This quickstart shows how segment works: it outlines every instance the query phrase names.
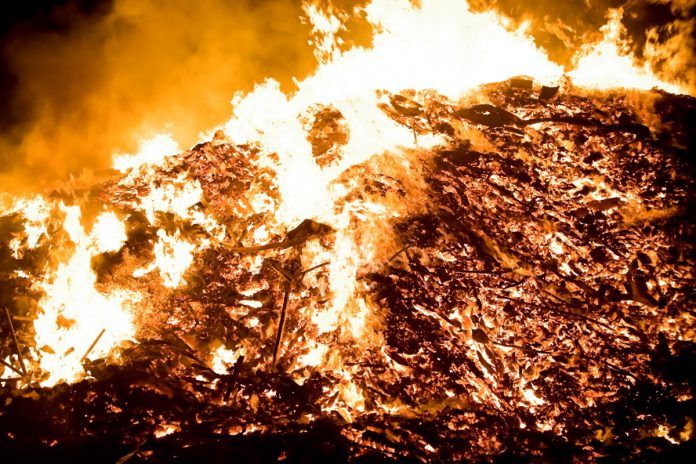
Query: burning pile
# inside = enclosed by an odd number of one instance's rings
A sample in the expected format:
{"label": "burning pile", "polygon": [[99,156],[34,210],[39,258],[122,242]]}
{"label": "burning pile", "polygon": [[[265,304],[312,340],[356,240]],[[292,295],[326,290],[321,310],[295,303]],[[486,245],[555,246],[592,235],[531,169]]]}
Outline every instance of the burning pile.
{"label": "burning pile", "polygon": [[455,100],[448,90],[394,90],[402,80],[375,93],[352,89],[354,99],[331,102],[321,83],[356,56],[329,50],[331,60],[289,100],[271,81],[235,104],[235,117],[206,141],[180,154],[168,138],[154,139],[139,156],[118,156],[115,170],[98,178],[74,179],[46,195],[13,201],[0,220],[2,303],[10,308],[3,323],[3,360],[0,425],[4,455],[33,459],[65,456],[117,461],[169,462],[207,457],[245,461],[476,461],[651,460],[677,454],[692,446],[694,374],[684,368],[694,361],[693,272],[692,166],[684,153],[690,146],[695,100],[662,92],[589,92],[565,83],[558,89],[524,77],[478,87]]}

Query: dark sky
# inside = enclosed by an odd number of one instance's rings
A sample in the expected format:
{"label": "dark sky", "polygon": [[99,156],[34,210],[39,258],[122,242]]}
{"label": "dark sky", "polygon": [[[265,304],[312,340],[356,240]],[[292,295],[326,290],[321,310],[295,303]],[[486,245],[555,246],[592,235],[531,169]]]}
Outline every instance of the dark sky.
{"label": "dark sky", "polygon": [[23,116],[20,110],[12,106],[12,98],[17,88],[19,78],[12,69],[7,56],[15,46],[14,41],[21,43],[24,37],[51,32],[60,33],[65,33],[83,21],[106,14],[112,8],[112,0],[22,0],[0,2],[0,100],[3,106],[0,115],[0,128],[4,128],[9,124],[18,123]]}

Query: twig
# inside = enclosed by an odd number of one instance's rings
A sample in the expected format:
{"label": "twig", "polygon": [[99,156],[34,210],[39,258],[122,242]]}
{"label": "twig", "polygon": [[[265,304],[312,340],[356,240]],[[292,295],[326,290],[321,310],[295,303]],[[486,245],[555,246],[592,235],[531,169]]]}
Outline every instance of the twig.
{"label": "twig", "polygon": [[275,367],[278,353],[282,336],[286,316],[286,312],[289,299],[290,291],[290,283],[286,281],[285,287],[285,291],[282,309],[281,310],[276,337],[273,356],[273,367]]}
{"label": "twig", "polygon": [[620,373],[630,377],[636,380],[636,376],[634,375],[630,372],[624,369],[614,365],[608,361],[600,359],[600,361],[604,362],[607,367]]}
{"label": "twig", "polygon": [[237,247],[241,246],[241,242],[246,236],[248,232],[248,228],[246,226],[241,232],[235,241]]}
{"label": "twig", "polygon": [[302,237],[292,240],[285,240],[278,242],[273,242],[262,245],[249,247],[237,246],[232,247],[227,245],[228,250],[242,254],[252,254],[261,251],[276,249],[280,249],[280,250],[289,248],[305,243],[307,240],[307,238]]}
{"label": "twig", "polygon": [[243,203],[245,207],[253,213],[255,213],[255,211],[252,204],[251,203],[244,195],[241,195],[240,198],[241,202]]}
{"label": "twig", "polygon": [[536,349],[525,346],[520,345],[510,344],[494,341],[493,340],[493,344],[498,346],[517,349],[524,351],[534,352],[535,353],[549,355],[553,356],[554,354],[550,352]]}
{"label": "twig", "polygon": [[[611,332],[617,332],[614,328],[608,325],[586,315],[554,308],[547,305],[543,305],[527,302],[526,301],[495,293],[497,297],[526,306],[538,309],[543,311],[547,311],[561,315],[577,318],[594,324]],[[573,308],[566,302],[562,302],[567,306]]]}
{"label": "twig", "polygon": [[401,248],[389,258],[388,262],[390,262],[394,260],[397,256],[404,252],[408,250],[412,245],[406,245]]}
{"label": "twig", "polygon": [[508,271],[503,270],[495,271],[477,270],[473,269],[469,270],[465,269],[463,270],[453,269],[450,271],[454,273],[465,274],[471,274],[494,275],[498,275],[506,273]]}
{"label": "twig", "polygon": [[231,395],[233,387],[233,381],[235,381],[238,376],[241,369],[241,366],[244,361],[244,356],[240,355],[235,362],[234,366],[232,368],[232,372],[224,377],[227,383],[227,387],[225,391],[224,398],[224,402],[227,403]]}
{"label": "twig", "polygon": [[501,287],[501,290],[506,290],[517,286],[523,283],[528,279],[524,278],[518,281],[513,281],[508,285]]}
{"label": "twig", "polygon": [[81,364],[85,360],[94,347],[105,332],[105,329],[103,328],[94,340],[80,360]]}
{"label": "twig", "polygon": [[329,264],[328,261],[312,267],[301,272],[297,275],[292,274],[283,269],[279,262],[269,259],[267,261],[272,269],[276,271],[285,281],[285,290],[283,304],[280,315],[274,348],[273,357],[273,366],[275,367],[282,338],[285,322],[288,302],[291,290],[291,284],[295,284],[296,288],[301,288],[302,286],[301,280],[306,274]]}
{"label": "twig", "polygon": [[27,373],[20,347],[18,341],[15,330],[13,325],[12,318],[6,306],[5,308],[5,312],[8,320],[12,335],[15,346],[23,373],[22,375],[26,377]]}
{"label": "twig", "polygon": [[[542,306],[544,309],[561,314],[582,319],[588,322],[593,323],[611,332],[616,332],[615,328],[596,319],[586,315],[569,311],[562,310],[553,308],[548,306]],[[578,309],[572,305],[566,302],[563,303],[569,308]],[[552,295],[548,292],[543,292],[550,295]]]}
{"label": "twig", "polygon": [[329,260],[325,262],[307,269],[301,272],[301,277],[313,271],[322,267],[324,267],[330,264]]}
{"label": "twig", "polygon": [[286,282],[295,284],[296,288],[302,288],[301,277],[299,278],[295,275],[287,271],[282,267],[280,263],[272,259],[269,259],[265,261],[268,262],[271,268],[283,278]]}
{"label": "twig", "polygon": [[130,452],[119,459],[116,463],[117,464],[124,464],[129,461],[140,452],[144,445],[146,444],[147,440],[143,440]]}
{"label": "twig", "polygon": [[13,366],[10,364],[1,359],[0,360],[0,364],[1,364],[10,369],[16,373],[21,376],[23,376],[22,372],[21,372]]}

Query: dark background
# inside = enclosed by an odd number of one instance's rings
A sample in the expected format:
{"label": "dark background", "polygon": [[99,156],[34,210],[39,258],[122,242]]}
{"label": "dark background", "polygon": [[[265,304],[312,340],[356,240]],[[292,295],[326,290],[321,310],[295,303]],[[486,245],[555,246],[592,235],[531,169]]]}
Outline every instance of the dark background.
{"label": "dark background", "polygon": [[9,126],[18,124],[27,114],[13,104],[13,98],[19,84],[19,77],[11,67],[8,56],[13,46],[12,42],[22,43],[22,38],[49,33],[66,33],[84,21],[105,15],[111,10],[113,0],[23,0],[18,2],[0,2],[0,70],[0,100],[2,107],[0,114],[0,129],[5,129]]}

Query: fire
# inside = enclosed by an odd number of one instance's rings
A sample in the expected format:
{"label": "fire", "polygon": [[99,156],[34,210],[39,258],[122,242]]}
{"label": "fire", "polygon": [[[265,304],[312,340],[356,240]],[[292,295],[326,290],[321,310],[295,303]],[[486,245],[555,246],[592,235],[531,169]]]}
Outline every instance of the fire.
{"label": "fire", "polygon": [[160,271],[165,286],[175,288],[179,286],[182,282],[182,276],[193,260],[193,252],[196,248],[196,246],[179,238],[178,236],[170,236],[164,231],[160,229],[157,234],[158,240],[154,248],[156,266]]}
{"label": "fire", "polygon": [[[279,154],[280,160],[276,166],[283,202],[277,216],[287,225],[308,217],[327,219],[332,203],[328,185],[350,166],[366,160],[370,156],[401,147],[430,147],[442,141],[436,137],[423,137],[415,142],[412,130],[397,124],[380,111],[378,90],[397,92],[408,88],[431,89],[456,100],[480,84],[502,80],[517,74],[531,74],[541,80],[548,81],[559,78],[563,71],[544,55],[521,30],[509,32],[494,14],[473,14],[464,1],[456,3],[440,0],[425,0],[417,7],[406,0],[377,0],[365,7],[367,18],[377,31],[370,49],[355,48],[342,53],[332,40],[340,22],[335,16],[323,16],[315,6],[308,6],[309,17],[317,31],[323,32],[322,52],[331,56],[314,74],[298,84],[298,89],[290,98],[281,92],[277,82],[270,80],[259,86],[249,95],[237,95],[233,101],[234,117],[223,126],[226,134],[236,143],[258,143],[265,149]],[[316,105],[332,104],[345,118],[350,135],[339,162],[322,170],[314,163],[305,128],[301,124],[302,115]]]}
{"label": "fire", "polygon": [[623,13],[622,9],[612,9],[609,14],[607,23],[600,30],[603,34],[603,38],[599,43],[587,45],[578,53],[574,69],[568,73],[574,84],[583,87],[598,89],[626,88],[647,90],[657,88],[674,93],[686,93],[686,89],[679,85],[665,82],[656,77],[647,61],[641,66],[637,66],[627,47],[622,41],[622,36],[626,31],[621,22]]}
{"label": "fire", "polygon": [[[360,341],[378,310],[362,297],[356,279],[361,269],[398,247],[386,230],[363,229],[367,224],[382,223],[400,214],[395,205],[381,203],[337,204],[346,191],[344,172],[378,154],[407,149],[422,150],[443,143],[443,138],[429,134],[415,137],[414,129],[395,122],[380,109],[382,92],[409,89],[435,89],[439,95],[457,101],[479,85],[524,74],[546,83],[558,82],[564,74],[526,35],[525,26],[511,31],[505,19],[490,13],[472,13],[465,2],[424,0],[417,4],[404,0],[374,0],[363,8],[367,19],[376,31],[370,48],[343,49],[339,34],[347,17],[315,4],[306,4],[304,8],[313,29],[313,44],[321,63],[314,74],[297,84],[297,90],[288,97],[274,80],[267,80],[248,95],[235,95],[233,117],[221,127],[234,143],[258,145],[264,154],[257,163],[275,172],[281,203],[273,213],[277,222],[254,229],[252,237],[257,244],[309,217],[325,223],[336,229],[336,240],[330,251],[310,246],[302,259],[309,266],[328,261],[331,303],[308,314],[319,336],[345,326],[350,329],[341,336]],[[124,224],[112,213],[101,214],[88,235],[83,231],[78,207],[60,207],[65,215],[64,227],[76,248],[41,285],[47,296],[39,302],[42,310],[35,323],[37,346],[50,350],[40,355],[41,369],[51,375],[44,385],[80,378],[80,357],[102,328],[109,327],[91,352],[91,356],[104,356],[121,341],[134,337],[135,329],[130,308],[137,307],[138,295],[125,290],[98,291],[89,260],[98,253],[118,251],[125,241]],[[202,226],[210,237],[195,243],[160,228],[152,248],[154,261],[132,272],[139,279],[158,269],[165,287],[176,288],[186,284],[183,277],[197,254],[225,238],[225,227],[196,207],[204,198],[199,182],[189,180],[186,171],[165,182],[156,179],[153,169],[164,164],[181,149],[171,135],[163,133],[144,139],[137,154],[114,154],[114,168],[128,175],[122,184],[145,178],[149,184],[147,193],[128,205],[144,213],[151,224],[158,225],[163,212]],[[591,88],[662,88],[673,92],[682,90],[679,86],[659,81],[646,66],[638,68],[621,43],[621,10],[612,10],[601,42],[587,45],[578,55],[576,67],[567,74],[575,85]],[[307,134],[306,115],[319,105],[330,105],[341,114],[348,136],[335,161],[321,167],[316,163]],[[45,225],[51,209],[42,197],[16,202],[14,208],[25,216],[24,248],[33,249],[48,232]],[[297,365],[318,366],[332,349],[320,343],[300,357]],[[267,211],[272,205],[262,192],[250,199],[255,210]],[[555,238],[551,245],[557,254],[563,254],[563,244]],[[17,256],[22,247],[18,237],[11,245]],[[378,332],[370,332],[374,343],[379,344]],[[411,169],[408,159],[401,160],[404,169]]]}
{"label": "fire", "polygon": [[65,216],[64,228],[75,249],[62,264],[38,286],[46,293],[39,303],[41,310],[34,323],[36,345],[41,352],[39,362],[42,371],[50,375],[40,383],[49,387],[61,381],[71,382],[82,378],[84,374],[82,363],[89,357],[99,358],[104,357],[121,342],[133,338],[135,331],[131,309],[140,299],[140,295],[128,290],[112,290],[104,294],[95,288],[96,278],[91,267],[91,259],[99,253],[118,251],[126,240],[124,224],[112,213],[102,213],[97,219],[90,233],[86,234],[82,226],[80,207],[60,205],[60,210]]}
{"label": "fire", "polygon": [[[506,336],[489,328],[503,326],[480,315],[485,302],[503,298],[514,312],[538,303],[523,300],[528,290],[543,289],[559,308],[579,303],[559,295],[578,282],[583,270],[563,260],[568,254],[606,253],[609,267],[619,252],[577,250],[577,237],[555,227],[554,220],[540,215],[528,228],[537,233],[535,246],[549,251],[548,259],[562,285],[538,280],[532,267],[509,250],[528,230],[510,230],[517,238],[504,248],[486,235],[486,223],[470,226],[466,234],[502,267],[452,270],[495,278],[511,274],[505,294],[483,295],[451,303],[451,295],[432,294],[430,305],[448,308],[440,311],[415,302],[407,309],[429,322],[423,326],[449,335],[476,357],[483,369],[463,373],[456,386],[472,390],[456,393],[441,379],[433,379],[428,396],[405,401],[393,394],[382,402],[372,401],[362,365],[379,364],[379,376],[406,385],[420,373],[408,365],[426,354],[422,345],[403,355],[387,352],[385,298],[374,297],[369,276],[390,269],[396,274],[417,265],[430,272],[475,257],[476,248],[458,243],[431,255],[412,253],[394,225],[401,219],[427,213],[425,172],[436,162],[433,152],[460,140],[476,147],[452,148],[453,157],[497,151],[484,136],[453,122],[452,114],[466,102],[493,106],[479,91],[482,85],[524,75],[538,83],[596,89],[628,88],[685,91],[680,85],[661,81],[647,66],[637,66],[621,41],[621,10],[614,10],[603,29],[603,40],[579,50],[574,69],[566,72],[533,43],[524,26],[512,31],[505,19],[491,13],[473,13],[466,2],[443,0],[374,0],[361,8],[375,31],[371,47],[345,49],[340,37],[347,17],[315,3],[305,5],[320,66],[288,95],[270,78],[248,93],[234,95],[232,117],[204,136],[201,144],[182,154],[175,139],[164,133],[145,139],[136,154],[115,153],[112,166],[119,172],[103,184],[109,200],[87,228],[80,199],[18,198],[3,213],[21,214],[23,227],[9,244],[15,258],[44,245],[51,252],[48,266],[36,274],[25,273],[40,296],[33,322],[34,338],[31,379],[46,387],[83,380],[89,359],[118,359],[120,345],[156,331],[138,316],[166,306],[168,324],[180,323],[179,314],[194,314],[190,324],[159,336],[177,337],[178,356],[207,371],[196,378],[218,390],[246,364],[263,373],[281,372],[299,386],[316,380],[317,372],[329,380],[317,409],[327,414],[335,412],[349,423],[376,413],[412,417],[481,402],[499,410],[523,407],[532,413],[554,407],[538,385],[521,380],[523,369],[533,373],[535,366],[506,364],[515,352],[549,358],[553,354],[504,342]],[[597,174],[558,182],[589,200],[577,216],[593,218],[642,201],[638,195],[622,193]],[[553,119],[534,120],[503,111],[515,121],[510,132],[530,143]],[[206,318],[207,305],[230,319],[217,332],[184,336]],[[104,255],[114,257],[113,279],[102,283],[93,262]],[[615,304],[631,301],[656,306],[634,280],[632,290]],[[213,271],[239,283],[231,288],[199,277]],[[198,172],[184,161],[195,154],[207,159],[209,172]],[[432,130],[437,107],[452,120],[447,130]],[[505,191],[497,174],[480,176],[495,191]],[[219,169],[221,153],[240,157],[236,165]],[[154,434],[161,438],[181,429],[163,422]],[[257,410],[260,392],[248,393],[250,407]],[[516,393],[507,397],[500,392],[503,378]],[[607,327],[608,322],[582,319],[594,329]],[[224,339],[247,333],[237,347]],[[503,162],[522,162],[525,152],[521,151]],[[566,140],[567,153],[585,150]],[[541,430],[551,430],[552,420],[535,425]],[[571,317],[581,317],[575,307],[563,311]],[[507,191],[511,205],[524,201]],[[629,339],[634,336],[624,328],[615,332]],[[226,405],[230,392],[215,400]],[[595,127],[612,130],[614,122]],[[589,139],[587,147],[606,142]],[[243,193],[228,200],[227,192]],[[649,281],[646,292],[659,285]],[[425,279],[414,286],[428,287]]]}
{"label": "fire", "polygon": [[217,373],[222,375],[227,374],[229,370],[242,355],[243,357],[245,353],[244,349],[234,350],[229,349],[222,345],[211,353],[212,355],[211,368]]}
{"label": "fire", "polygon": [[15,211],[20,212],[25,219],[23,237],[18,237],[12,240],[9,247],[13,250],[15,258],[19,258],[22,248],[33,249],[37,247],[40,240],[48,234],[46,226],[46,222],[50,214],[50,209],[48,204],[42,196],[38,196],[28,199],[19,199],[7,212]]}
{"label": "fire", "polygon": [[143,140],[136,154],[114,154],[113,159],[113,167],[119,171],[124,172],[148,164],[161,164],[169,156],[174,155],[180,151],[178,143],[172,138],[171,134],[158,134],[153,137]]}

